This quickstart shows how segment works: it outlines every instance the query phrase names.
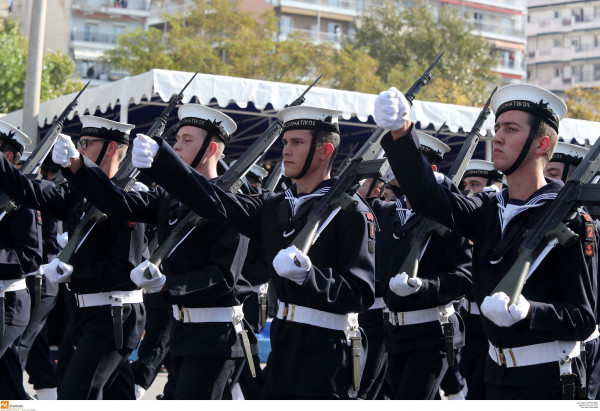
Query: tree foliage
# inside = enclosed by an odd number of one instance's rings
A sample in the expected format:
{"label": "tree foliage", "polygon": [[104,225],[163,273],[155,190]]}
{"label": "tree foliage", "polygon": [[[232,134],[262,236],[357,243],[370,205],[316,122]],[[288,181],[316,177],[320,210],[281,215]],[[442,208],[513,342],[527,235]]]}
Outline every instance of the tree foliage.
{"label": "tree foliage", "polygon": [[[27,60],[28,43],[16,21],[12,19],[6,19],[0,22],[0,103],[5,105],[3,112],[8,112],[21,109],[23,105]],[[80,80],[72,78],[74,71],[74,65],[70,57],[65,55],[61,52],[49,52],[44,55],[42,72],[40,101],[45,101],[77,90],[80,86]]]}
{"label": "tree foliage", "polygon": [[157,29],[140,30],[120,35],[118,47],[106,53],[113,66],[124,69],[133,74],[139,74],[154,68],[171,69],[293,83],[308,83],[321,73],[326,73],[319,86],[371,92],[380,91],[380,81],[375,72],[376,63],[363,51],[352,47],[336,48],[327,43],[316,44],[300,32],[292,33],[285,39],[277,40],[278,20],[271,9],[259,15],[240,9],[241,0],[197,0],[188,12],[165,16],[168,28],[164,33]]}
{"label": "tree foliage", "polygon": [[354,46],[364,50],[379,63],[376,73],[385,83],[404,91],[413,83],[444,49],[445,54],[432,72],[433,78],[429,86],[420,91],[419,99],[466,105],[481,105],[487,100],[491,85],[500,79],[491,70],[498,62],[490,53],[490,45],[484,38],[472,34],[461,16],[454,9],[439,7],[435,12],[424,4],[418,4],[408,8],[399,6],[392,0],[383,0],[357,19]]}
{"label": "tree foliage", "polygon": [[566,103],[568,108],[567,117],[592,121],[600,121],[600,100],[598,97],[600,94],[600,86],[597,86],[588,88],[580,87],[571,88],[565,92],[567,98]]}

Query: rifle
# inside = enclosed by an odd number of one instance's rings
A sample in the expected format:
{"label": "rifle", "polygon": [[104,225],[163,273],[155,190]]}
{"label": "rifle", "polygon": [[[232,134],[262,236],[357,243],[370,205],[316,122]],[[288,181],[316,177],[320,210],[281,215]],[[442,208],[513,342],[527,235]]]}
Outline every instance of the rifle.
{"label": "rifle", "polygon": [[516,304],[530,272],[534,270],[550,250],[558,244],[564,247],[570,247],[579,241],[579,235],[574,232],[567,226],[568,222],[576,217],[580,206],[585,205],[600,205],[600,184],[591,183],[600,169],[600,139],[598,139],[555,198],[546,209],[532,228],[524,233],[519,249],[517,259],[495,288],[491,293],[504,292],[508,295],[510,300],[509,305]]}
{"label": "rifle", "polygon": [[[355,208],[358,203],[353,197],[360,187],[362,179],[372,177],[380,177],[384,175],[389,166],[387,159],[378,159],[381,151],[381,140],[388,130],[381,128],[377,128],[348,164],[341,170],[337,180],[325,195],[318,200],[308,215],[305,224],[294,238],[292,244],[306,255],[322,231],[340,210],[350,210]],[[361,336],[349,337],[352,349],[353,373],[353,388],[358,391],[360,387],[360,344]],[[431,71],[445,52],[442,52],[437,58],[409,89],[405,96],[411,106],[416,95],[422,87],[428,83],[431,78]],[[298,266],[302,266],[295,256],[293,261]]]}
{"label": "rifle", "polygon": [[[216,183],[218,187],[226,191],[233,193],[237,192],[243,183],[243,178],[254,163],[265,154],[282,131],[282,124],[279,120],[275,120],[267,129],[244,153],[219,179]],[[179,245],[195,228],[204,225],[208,220],[199,216],[193,212],[189,212],[174,228],[168,237],[152,254],[148,260],[158,267],[164,259],[168,258]],[[289,106],[297,106],[302,104],[305,100],[305,96],[310,89],[319,81],[323,74],[322,74]],[[144,278],[151,279],[151,274],[147,268],[144,273]]]}
{"label": "rifle", "polygon": [[354,150],[355,150],[358,143],[356,143],[352,145],[352,146],[349,150],[347,155],[345,159],[341,162],[335,174],[338,175],[349,165],[353,157]]}
{"label": "rifle", "polygon": [[[68,242],[57,257],[61,262],[68,263],[74,254],[83,243],[96,224],[100,224],[107,220],[107,216],[95,207],[91,207],[85,214],[76,227]],[[131,189],[135,182],[135,178],[139,172],[132,164],[132,152],[130,151],[123,161],[121,166],[113,178],[115,185],[127,191]],[[150,137],[155,137],[163,132],[169,116],[172,111],[182,99],[184,91],[194,79],[198,73],[196,72],[180,91],[169,103],[155,121],[147,134]],[[123,339],[123,306],[115,305],[111,307],[113,318],[113,324],[115,344],[118,349],[122,349]],[[62,270],[58,267],[57,272],[62,275]]]}
{"label": "rifle", "polygon": [[[77,106],[79,97],[88,86],[90,82],[88,81],[85,85],[57,118],[54,122],[44,138],[28,158],[20,169],[21,173],[27,176],[35,176],[57,139],[59,134],[62,130],[65,121],[72,110]],[[9,214],[17,210],[18,206],[5,192],[0,195],[0,220],[7,214]]]}
{"label": "rifle", "polygon": [[274,191],[276,188],[283,173],[282,167],[283,163],[283,156],[275,165],[270,171],[269,175],[262,185],[262,189],[268,191]]}
{"label": "rifle", "polygon": [[[385,174],[389,166],[386,159],[377,159],[381,150],[381,140],[388,130],[378,127],[371,135],[367,141],[354,156],[346,167],[342,170],[336,182],[330,189],[315,205],[307,218],[307,222],[293,239],[292,244],[307,255],[310,248],[317,238],[319,230],[323,230],[327,224],[340,209],[348,210],[352,209],[357,205],[357,201],[353,197],[360,186],[359,180],[371,177],[380,177]],[[444,53],[443,51],[409,89],[405,96],[411,105],[416,95],[420,90],[431,78],[431,71],[440,59]],[[296,265],[300,267],[300,262],[295,258]]]}
{"label": "rifle", "polygon": [[[470,131],[447,175],[455,185],[459,184],[466,168],[480,139],[480,131],[487,118],[491,112],[490,105],[491,99],[497,88],[497,86],[493,91]],[[417,277],[419,261],[432,233],[436,232],[443,236],[445,231],[448,230],[444,226],[426,218],[422,217],[422,221],[416,230],[411,242],[411,247],[398,272],[406,272],[411,279]]]}

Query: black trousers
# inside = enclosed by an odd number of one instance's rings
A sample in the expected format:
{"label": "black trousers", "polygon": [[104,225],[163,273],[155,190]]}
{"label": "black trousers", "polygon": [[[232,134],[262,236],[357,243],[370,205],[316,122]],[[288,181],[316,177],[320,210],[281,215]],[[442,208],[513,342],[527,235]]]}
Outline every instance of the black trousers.
{"label": "black trousers", "polygon": [[600,381],[600,346],[600,336],[594,339],[585,343],[586,367],[586,387],[587,385],[586,399],[591,400],[597,400],[599,395]]}
{"label": "black trousers", "polygon": [[145,333],[138,349],[138,359],[131,364],[135,383],[145,389],[149,388],[160,370],[168,354],[168,350],[171,331],[174,321],[172,314],[172,307],[168,302],[165,293],[160,292],[158,293],[144,294],[144,304],[146,308],[146,318]]}
{"label": "black trousers", "polygon": [[50,388],[54,388],[58,385],[56,367],[51,358],[46,326],[46,321],[57,300],[57,296],[42,295],[40,304],[32,301],[30,320],[24,332],[15,342],[15,349],[18,355],[22,369],[26,370],[29,376],[29,382],[33,384],[35,389]]}
{"label": "black trousers", "polygon": [[116,398],[117,394],[111,395],[111,399],[135,399],[133,376],[129,370],[129,379],[127,373],[123,373],[122,368],[133,350],[126,348],[117,351],[112,333],[111,331],[104,339],[96,334],[85,333],[80,336],[76,349],[71,358],[63,379],[58,389],[58,399],[80,399],[100,400],[104,398],[104,390],[109,388],[118,378],[119,392],[123,394],[124,398]]}
{"label": "black trousers", "polygon": [[488,349],[489,343],[484,337],[468,339],[468,335],[461,353],[461,357],[459,365],[461,373],[465,379],[468,388],[466,400],[484,400],[486,397],[486,385],[484,382],[485,367],[488,355]]}
{"label": "black trousers", "polygon": [[230,382],[238,362],[243,361],[243,358],[217,358],[201,356],[189,356],[181,357],[172,355],[171,358],[177,378],[175,397],[176,400],[207,400],[232,399],[231,388]]}
{"label": "black trousers", "polygon": [[237,362],[233,377],[232,376],[231,386],[234,386],[238,382],[239,384],[245,400],[259,400],[265,384],[265,378],[264,373],[260,366],[260,360],[258,355],[254,355],[253,358],[255,368],[256,376],[253,377],[248,366],[247,361],[245,358]]}
{"label": "black trousers", "polygon": [[453,366],[449,366],[441,382],[441,388],[446,395],[456,394],[463,390],[466,384],[465,379],[462,375],[460,371],[459,364],[461,360],[462,348],[458,348],[460,349],[455,349],[455,361]]}
{"label": "black trousers", "polygon": [[23,377],[19,359],[17,354],[12,347],[13,343],[20,337],[25,330],[30,314],[30,298],[28,289],[26,289],[16,291],[6,292],[4,304],[5,313],[4,324],[4,333],[0,338],[0,398],[12,399],[27,399],[22,383]]}
{"label": "black trousers", "polygon": [[386,380],[386,375],[388,367],[388,355],[385,349],[384,341],[382,336],[369,335],[366,329],[368,341],[368,349],[366,361],[360,384],[360,388],[358,394],[358,398],[368,400],[382,399],[386,396],[390,395]]}
{"label": "black trousers", "polygon": [[441,381],[448,367],[446,355],[445,351],[433,348],[420,348],[408,352],[399,354],[395,353],[388,353],[388,362],[390,375],[395,393],[395,399],[416,400],[430,400],[434,399],[438,393]]}

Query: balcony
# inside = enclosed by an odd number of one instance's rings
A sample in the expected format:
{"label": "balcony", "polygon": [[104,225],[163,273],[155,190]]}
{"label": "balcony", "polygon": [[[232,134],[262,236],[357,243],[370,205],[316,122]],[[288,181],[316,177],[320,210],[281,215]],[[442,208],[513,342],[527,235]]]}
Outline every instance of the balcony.
{"label": "balcony", "polygon": [[544,49],[532,50],[528,52],[528,64],[541,64],[553,62],[569,62],[575,60],[600,59],[600,47],[595,47],[591,45],[581,45],[577,46],[563,47],[565,48],[557,47]]}
{"label": "balcony", "polygon": [[147,18],[150,14],[150,3],[145,0],[74,0],[73,2],[72,9],[79,11],[84,14],[97,13],[107,14],[113,16],[125,16],[133,18]]}
{"label": "balcony", "polygon": [[365,9],[365,0],[274,0],[273,5],[275,7],[294,9],[311,10],[315,12],[325,13],[329,13],[333,15],[342,15],[354,17],[358,16]]}
{"label": "balcony", "polygon": [[555,33],[566,33],[579,30],[600,29],[600,19],[594,19],[593,16],[572,16],[568,18],[557,18],[534,21],[527,23],[527,37]]}
{"label": "balcony", "polygon": [[499,24],[488,23],[481,20],[470,19],[472,20],[466,20],[467,26],[472,28],[473,34],[478,35],[480,34],[484,37],[512,41],[519,43],[524,43],[525,39],[525,35],[524,30],[510,27],[504,27]]}
{"label": "balcony", "polygon": [[118,40],[118,34],[108,33],[100,33],[72,31],[71,34],[71,41],[75,42],[98,43],[109,45],[117,44]]}
{"label": "balcony", "polygon": [[333,43],[336,48],[340,48],[342,40],[348,36],[339,35],[329,32],[325,32],[321,31],[304,29],[294,28],[286,28],[279,33],[279,40],[286,40],[288,35],[292,33],[301,33],[314,42],[318,44],[319,43],[326,42]]}

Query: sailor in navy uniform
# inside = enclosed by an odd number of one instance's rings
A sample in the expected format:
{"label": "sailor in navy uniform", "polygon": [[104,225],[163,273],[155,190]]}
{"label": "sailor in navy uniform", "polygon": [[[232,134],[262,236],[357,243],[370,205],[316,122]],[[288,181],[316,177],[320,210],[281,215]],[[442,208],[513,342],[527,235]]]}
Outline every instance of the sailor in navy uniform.
{"label": "sailor in navy uniform", "polygon": [[[38,400],[56,400],[58,380],[56,365],[52,357],[48,340],[47,319],[57,301],[59,287],[57,283],[44,281],[43,273],[37,273],[42,276],[41,280],[40,302],[32,301],[30,320],[25,331],[15,342],[14,347],[18,354],[22,369],[27,371],[29,378],[29,383],[33,385],[35,396]],[[56,257],[62,248],[59,242],[59,237],[63,234],[62,222],[41,212],[42,228],[43,256],[42,263],[47,264]],[[47,180],[52,180],[60,168],[47,157],[41,167],[42,177]],[[36,281],[38,280],[37,276],[27,276],[28,287],[33,300],[35,295]]]}
{"label": "sailor in navy uniform", "polygon": [[[41,223],[40,214],[31,209],[20,207],[15,212],[4,215],[0,221],[0,277],[0,345],[0,397],[8,399],[26,399],[22,384],[20,365],[17,355],[10,347],[22,334],[25,330],[30,318],[31,297],[26,282],[26,277],[36,272],[42,261],[42,244]],[[7,123],[0,121],[0,158],[7,164],[18,164],[25,147],[32,142],[24,133]],[[0,193],[4,191],[0,186]]]}
{"label": "sailor in navy uniform", "polygon": [[585,382],[585,372],[579,357],[580,345],[594,330],[597,292],[595,284],[597,274],[592,240],[586,237],[586,228],[592,219],[581,212],[569,222],[570,228],[579,235],[579,242],[568,248],[554,247],[532,271],[516,304],[508,305],[509,297],[502,292],[491,293],[516,260],[520,243],[518,237],[535,223],[563,186],[562,182],[543,178],[543,170],[556,144],[559,122],[567,110],[565,103],[553,93],[533,85],[519,84],[502,87],[492,96],[491,107],[496,117],[494,143],[494,166],[506,175],[508,188],[499,193],[485,192],[469,197],[456,193],[437,183],[429,165],[420,154],[418,137],[408,117],[410,107],[402,93],[393,88],[380,94],[376,101],[375,116],[378,125],[393,130],[384,138],[383,145],[395,174],[416,211],[449,227],[473,241],[473,291],[489,346],[485,377],[487,399],[550,399],[571,398],[578,393],[575,384]]}
{"label": "sailor in navy uniform", "polygon": [[[236,287],[247,251],[248,239],[226,226],[210,221],[205,226],[194,229],[163,262],[161,269],[147,260],[131,271],[131,279],[149,293],[168,291],[175,323],[169,345],[170,355],[177,381],[175,399],[231,399],[229,380],[237,363],[244,360],[246,353],[244,345],[255,355],[258,350],[257,341],[245,322],[241,304],[238,300]],[[157,225],[158,245],[165,241],[177,225],[191,210],[161,188],[144,192],[126,192],[113,185],[105,175],[88,161],[78,161],[71,166],[73,173],[69,179],[93,203],[109,215]],[[174,150],[185,164],[210,179],[217,179],[217,162],[236,127],[232,119],[219,111],[197,104],[185,104],[178,109],[179,123]],[[152,274],[150,279],[143,277],[146,269]],[[248,341],[243,335],[248,332]]]}
{"label": "sailor in navy uniform", "polygon": [[[578,145],[562,142],[558,142],[551,159],[547,164],[544,171],[546,177],[560,180],[566,183],[572,173],[581,162],[590,149]],[[581,344],[582,356],[586,370],[586,392],[582,395],[587,399],[594,400],[598,399],[600,384],[600,339],[598,329],[598,324],[594,332]],[[598,212],[598,206],[587,207],[594,219],[597,232],[599,227]],[[597,324],[600,320],[598,317],[598,308],[596,308]],[[598,240],[597,233],[596,234],[596,240]],[[598,258],[596,253],[595,258]]]}
{"label": "sailor in navy uniform", "polygon": [[[143,331],[144,315],[142,292],[129,278],[130,271],[142,262],[144,251],[147,247],[143,224],[136,224],[124,219],[110,218],[94,227],[67,264],[56,258],[45,266],[46,281],[67,282],[75,294],[78,305],[75,321],[78,338],[77,347],[70,361],[58,390],[58,399],[134,399],[134,389],[128,358],[139,342]],[[47,180],[30,180],[23,176],[4,159],[0,159],[0,188],[5,190],[19,202],[25,206],[41,210],[66,223],[70,236],[89,206],[80,192],[67,183],[59,187]],[[63,167],[69,165],[69,159],[80,158],[80,153],[96,163],[110,177],[114,176],[127,150],[131,125],[91,116],[83,116],[82,121],[82,132],[78,144],[80,152],[72,145],[61,153],[54,149],[52,160]],[[121,330],[113,329],[113,312],[122,311],[122,347],[118,347],[114,337],[121,335]],[[62,135],[56,140],[59,145],[68,137]],[[71,172],[65,168],[64,175],[68,176]]]}
{"label": "sailor in navy uniform", "polygon": [[[461,375],[465,378],[468,389],[466,397],[467,400],[485,400],[485,387],[484,378],[485,366],[488,355],[489,344],[483,330],[480,318],[480,312],[472,292],[469,292],[462,302],[459,313],[465,322],[465,344],[461,351],[459,363]],[[503,187],[503,174],[495,169],[492,162],[478,159],[474,159],[469,161],[464,173],[462,183],[464,191],[468,192],[477,193],[484,191],[500,192]]]}
{"label": "sailor in navy uniform", "polygon": [[[458,234],[451,232],[444,235],[432,234],[421,257],[416,278],[410,279],[407,274],[399,271],[411,248],[411,242],[424,217],[415,214],[404,196],[393,202],[375,201],[371,203],[381,230],[377,236],[376,267],[380,279],[381,290],[388,312],[384,327],[384,340],[388,354],[389,372],[395,399],[434,399],[438,394],[439,388],[455,349],[464,345],[464,324],[455,311],[453,302],[462,298],[471,288],[470,262],[471,258],[470,248]],[[424,156],[430,159],[436,169],[449,147],[437,139],[427,134],[419,132]],[[438,183],[451,187],[452,182],[437,172]],[[444,327],[451,328],[451,337],[444,333]]]}
{"label": "sailor in navy uniform", "polygon": [[366,310],[374,304],[374,241],[369,236],[367,214],[371,211],[357,194],[358,206],[352,210],[339,212],[324,229],[307,255],[290,245],[295,233],[301,229],[311,208],[330,188],[336,180],[330,178],[331,163],[339,143],[338,111],[313,107],[299,106],[285,108],[277,116],[283,123],[283,150],[285,174],[297,182],[284,193],[264,192],[258,195],[231,194],[219,189],[202,176],[187,167],[162,139],[140,139],[134,155],[149,159],[139,164],[150,177],[202,216],[230,225],[245,235],[262,243],[268,259],[272,261],[271,282],[279,299],[279,311],[271,326],[271,352],[268,364],[268,373],[263,398],[285,398],[342,399],[355,398],[357,394],[353,380],[356,361],[365,360],[352,355],[360,353],[360,345],[352,351],[351,342],[358,346],[360,333],[356,313]]}

